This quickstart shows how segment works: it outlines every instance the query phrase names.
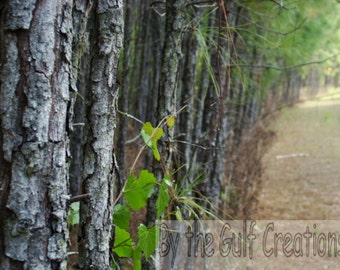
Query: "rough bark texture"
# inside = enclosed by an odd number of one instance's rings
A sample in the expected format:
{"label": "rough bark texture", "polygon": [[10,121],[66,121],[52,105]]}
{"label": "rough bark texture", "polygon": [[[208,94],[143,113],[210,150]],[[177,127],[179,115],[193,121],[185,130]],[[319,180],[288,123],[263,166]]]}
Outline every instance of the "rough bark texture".
{"label": "rough bark texture", "polygon": [[[131,64],[131,47],[130,36],[132,32],[132,28],[133,24],[132,19],[132,9],[131,0],[126,0],[124,8],[125,8],[125,12],[124,39],[124,47],[123,62],[122,67],[123,69],[121,91],[119,98],[119,110],[123,112],[128,112],[128,87],[130,82],[128,76],[129,72],[129,68]],[[117,159],[119,163],[119,182],[120,186],[119,188],[123,187],[126,176],[125,170],[126,166],[126,151],[125,146],[127,138],[127,121],[126,117],[120,117],[119,122],[119,126],[117,138]]]}
{"label": "rough bark texture", "polygon": [[1,216],[0,232],[6,234],[1,238],[0,269],[65,269],[68,234],[66,223],[67,214],[66,205],[68,194],[67,152],[68,144],[66,124],[69,95],[69,85],[72,35],[70,30],[72,25],[71,11],[72,7],[71,1],[41,1],[31,0],[24,3],[20,1],[6,1],[2,2],[0,27],[1,31],[1,79],[0,98],[1,130],[1,156],[0,160],[1,176],[0,180]]}
{"label": "rough bark texture", "polygon": [[[185,110],[180,114],[180,118],[179,133],[181,142],[178,146],[180,152],[184,154],[184,158],[182,158],[181,163],[177,166],[185,165],[185,170],[181,173],[180,178],[184,178],[185,173],[189,172],[191,169],[193,154],[192,152],[193,150],[194,122],[195,118],[194,110],[196,75],[197,62],[199,50],[197,38],[193,30],[187,32],[184,37],[184,44],[183,48],[185,57],[183,71],[181,96],[180,103],[182,106],[186,106]],[[194,29],[194,22],[190,29]],[[190,183],[193,179],[189,179]],[[193,15],[196,15],[193,10]],[[189,177],[192,178],[192,175]]]}
{"label": "rough bark texture", "polygon": [[[158,111],[158,121],[160,121],[167,116],[176,114],[177,107],[179,72],[179,67],[182,56],[182,36],[184,29],[184,12],[183,12],[185,1],[180,1],[172,0],[166,2],[166,36],[163,51],[159,90]],[[173,147],[172,142],[174,133],[174,129],[170,128],[167,133],[168,137],[168,149],[162,150],[163,159],[165,162],[165,167],[170,173],[171,169]]]}
{"label": "rough bark texture", "polygon": [[[119,52],[122,45],[123,23],[122,1],[35,1],[5,1],[0,4],[1,18],[0,25],[1,73],[0,104],[1,143],[0,158],[0,212],[2,217],[0,223],[0,269],[66,269],[68,233],[67,226],[67,213],[69,194],[69,169],[68,159],[72,161],[70,170],[72,195],[87,193],[91,198],[82,205],[81,230],[80,236],[83,244],[80,249],[81,265],[82,269],[110,269],[109,259],[112,219],[114,176],[113,140],[116,114],[115,115],[118,86],[116,80]],[[72,160],[69,152],[69,147],[72,154]]]}
{"label": "rough bark texture", "polygon": [[[165,29],[166,35],[162,55],[162,61],[160,78],[158,92],[158,123],[168,116],[176,114],[177,106],[177,99],[178,95],[177,91],[179,78],[179,65],[182,58],[182,52],[181,48],[182,40],[182,35],[184,27],[184,16],[183,9],[185,1],[172,0],[166,2],[166,25]],[[172,160],[174,148],[173,140],[174,132],[174,128],[165,128],[165,138],[167,145],[163,145],[160,150],[162,169],[160,169],[158,164],[156,165],[155,174],[159,180],[162,176],[172,172]],[[155,195],[149,202],[147,216],[147,220],[151,222],[157,219],[155,203],[156,203]]]}
{"label": "rough bark texture", "polygon": [[116,113],[116,105],[118,94],[118,85],[116,80],[119,55],[123,42],[123,15],[122,1],[98,1],[93,7],[89,14],[91,23],[89,27],[90,41],[90,58],[88,62],[90,66],[89,82],[86,95],[92,97],[86,111],[85,124],[86,125],[83,176],[83,193],[90,194],[90,199],[82,204],[81,211],[81,219],[80,223],[82,244],[80,248],[80,267],[87,269],[110,269],[110,246],[112,222],[112,214],[114,194],[115,165],[113,155],[113,144]]}

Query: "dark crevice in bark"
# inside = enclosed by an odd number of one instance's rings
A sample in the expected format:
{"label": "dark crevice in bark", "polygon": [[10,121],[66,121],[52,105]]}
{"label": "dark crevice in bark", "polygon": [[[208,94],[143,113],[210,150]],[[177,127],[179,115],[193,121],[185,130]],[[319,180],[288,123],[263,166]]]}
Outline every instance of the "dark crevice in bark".
{"label": "dark crevice in bark", "polygon": [[16,125],[15,123],[17,134],[22,137],[22,142],[27,140],[25,129],[23,129],[23,116],[24,110],[28,104],[27,97],[25,93],[25,86],[27,82],[27,77],[29,66],[27,59],[27,55],[29,55],[29,51],[28,47],[29,41],[29,36],[27,30],[17,31],[17,36],[18,58],[20,68],[19,72],[20,74],[20,79],[16,89],[16,95],[17,101],[20,105],[16,111],[19,117],[15,117]]}

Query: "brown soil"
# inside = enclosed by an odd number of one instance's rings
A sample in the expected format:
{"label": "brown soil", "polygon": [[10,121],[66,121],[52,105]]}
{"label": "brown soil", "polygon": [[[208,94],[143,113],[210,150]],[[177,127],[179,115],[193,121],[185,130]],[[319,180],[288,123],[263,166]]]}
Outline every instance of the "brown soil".
{"label": "brown soil", "polygon": [[272,129],[276,132],[277,138],[272,147],[263,158],[264,171],[263,180],[263,188],[259,195],[258,211],[252,214],[252,219],[317,219],[321,220],[330,219],[340,219],[340,94],[322,97],[300,104],[291,108],[284,109]]}

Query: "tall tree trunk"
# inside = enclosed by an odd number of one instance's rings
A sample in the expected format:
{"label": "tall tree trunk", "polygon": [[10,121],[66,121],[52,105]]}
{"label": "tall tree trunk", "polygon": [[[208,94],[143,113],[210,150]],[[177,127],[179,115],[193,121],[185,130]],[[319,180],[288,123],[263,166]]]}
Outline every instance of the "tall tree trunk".
{"label": "tall tree trunk", "polygon": [[204,96],[204,111],[203,118],[199,113],[196,115],[202,118],[201,134],[207,134],[205,138],[205,143],[206,149],[199,158],[200,163],[205,164],[205,179],[199,188],[200,193],[204,195],[210,203],[204,206],[211,209],[211,211],[216,213],[215,208],[219,206],[220,200],[221,187],[224,175],[224,171],[226,150],[226,140],[230,126],[229,122],[230,98],[230,75],[229,64],[231,61],[231,51],[233,47],[233,41],[230,28],[234,26],[233,16],[229,16],[229,11],[233,6],[232,0],[226,3],[219,1],[219,7],[214,15],[210,19],[209,26],[219,29],[216,39],[217,44],[214,49],[210,50],[210,62],[213,73],[213,77],[209,82],[208,91]]}
{"label": "tall tree trunk", "polygon": [[[180,172],[179,177],[179,181],[187,181],[185,185],[193,181],[194,174],[192,173],[188,175],[189,179],[185,179],[184,175],[188,173],[192,169],[194,170],[198,168],[192,168],[193,148],[194,128],[195,112],[194,108],[195,102],[196,70],[199,50],[198,41],[194,31],[195,31],[195,26],[194,23],[190,27],[191,30],[186,33],[183,38],[184,62],[181,91],[180,95],[180,105],[186,107],[179,117],[179,126],[178,131],[181,142],[179,143],[178,148],[181,155],[177,155],[180,157],[178,167],[184,166]],[[193,10],[191,13],[191,17],[195,18],[200,11]]]}
{"label": "tall tree trunk", "polygon": [[2,2],[0,28],[1,34],[1,73],[0,104],[1,122],[0,181],[0,211],[1,215],[0,234],[5,237],[0,237],[0,269],[66,269],[67,246],[68,234],[66,222],[67,215],[66,208],[68,192],[67,150],[68,146],[67,127],[67,107],[69,99],[69,86],[72,38],[71,32],[72,24],[72,2],[67,0],[63,1],[39,1],[31,0],[24,3],[17,1],[6,1]]}
{"label": "tall tree trunk", "polygon": [[[163,51],[161,73],[159,90],[158,115],[158,120],[160,121],[169,115],[175,115],[177,108],[177,90],[179,78],[179,65],[182,58],[182,52],[181,48],[182,44],[182,34],[184,30],[184,14],[183,10],[185,1],[175,0],[166,1],[166,36]],[[165,166],[168,172],[171,168],[172,151],[173,151],[172,145],[168,145],[168,150],[163,151],[163,158],[165,162]],[[170,144],[173,139],[174,129],[169,129],[167,133],[169,142]]]}
{"label": "tall tree trunk", "polygon": [[[184,26],[184,17],[183,8],[186,1],[178,0],[171,0],[166,2],[166,25],[165,32],[166,32],[162,56],[162,61],[161,72],[158,91],[158,108],[157,112],[158,116],[158,122],[170,115],[175,115],[177,107],[177,88],[179,79],[178,75],[180,61],[182,57],[181,45],[182,43],[182,34]],[[161,170],[158,165],[155,170],[155,174],[159,180],[167,173],[172,173],[172,160],[174,147],[173,142],[174,129],[165,127],[166,145],[162,145],[160,151],[162,166]],[[155,203],[156,205],[156,196],[154,195],[148,204],[147,220],[152,222],[157,219]]]}
{"label": "tall tree trunk", "polygon": [[[131,39],[131,35],[133,28],[132,12],[133,8],[131,0],[126,0],[124,8],[125,8],[125,12],[124,39],[124,48],[122,68],[123,69],[121,90],[119,98],[119,110],[123,112],[128,112],[128,95],[130,79],[129,74],[129,70],[131,63],[131,48],[132,44]],[[122,188],[126,179],[126,150],[125,146],[127,138],[127,119],[124,115],[119,118],[119,126],[117,138],[117,159],[119,163],[119,180],[120,190]]]}
{"label": "tall tree trunk", "polygon": [[139,69],[140,67],[138,82],[139,82],[138,91],[137,113],[137,117],[143,121],[149,121],[146,114],[148,105],[146,106],[149,94],[150,94],[149,84],[151,75],[150,68],[150,61],[152,57],[150,37],[150,17],[152,14],[150,7],[149,9],[150,4],[150,0],[145,0],[141,2],[145,5],[144,7],[144,12],[141,13],[142,19],[141,24],[142,26],[140,30],[140,43],[141,49],[140,64]]}
{"label": "tall tree trunk", "polygon": [[103,0],[94,2],[94,7],[90,14],[90,50],[89,61],[90,65],[89,84],[86,90],[91,98],[85,119],[87,127],[84,154],[83,183],[83,192],[91,197],[81,205],[80,233],[82,241],[80,248],[80,267],[87,269],[110,269],[110,246],[112,222],[112,215],[114,195],[115,177],[116,170],[113,157],[114,135],[114,130],[116,123],[116,106],[118,95],[117,70],[120,50],[123,44],[123,0],[118,0],[114,2]]}

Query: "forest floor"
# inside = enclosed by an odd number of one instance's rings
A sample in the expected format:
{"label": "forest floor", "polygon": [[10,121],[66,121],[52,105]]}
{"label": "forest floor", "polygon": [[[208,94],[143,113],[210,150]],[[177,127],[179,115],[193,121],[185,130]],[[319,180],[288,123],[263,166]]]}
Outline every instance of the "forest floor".
{"label": "forest floor", "polygon": [[270,219],[283,220],[287,219],[302,220],[321,220],[340,219],[340,99],[340,93],[336,92],[332,94],[327,94],[299,104],[289,108],[284,109],[272,128],[276,133],[277,137],[273,145],[263,158],[264,172],[262,183],[262,190],[259,196],[258,211],[252,215],[254,219]]}
{"label": "forest floor", "polygon": [[[252,269],[339,269],[340,243],[339,237],[340,211],[340,91],[332,95],[327,94],[282,110],[279,117],[271,128],[275,131],[276,135],[275,141],[263,158],[263,164],[264,168],[262,182],[262,189],[259,193],[257,211],[252,214],[251,218],[260,222],[260,220],[273,221],[276,233],[280,224],[285,228],[283,232],[290,232],[298,227],[303,228],[310,227],[317,237],[325,232],[326,238],[329,232],[336,232],[338,236],[336,247],[338,255],[332,256],[327,255],[307,256],[305,252],[302,258],[294,255],[290,258],[283,256],[269,260],[263,260],[257,261],[261,268],[251,268]],[[315,241],[320,244],[318,248],[322,250],[322,242]],[[327,228],[328,224],[332,229],[326,230],[319,228]],[[302,248],[306,253],[305,242]],[[293,247],[289,244],[289,248]]]}

